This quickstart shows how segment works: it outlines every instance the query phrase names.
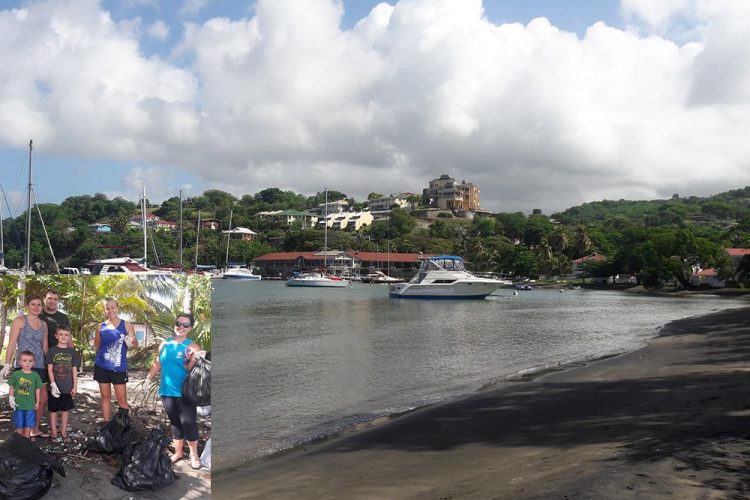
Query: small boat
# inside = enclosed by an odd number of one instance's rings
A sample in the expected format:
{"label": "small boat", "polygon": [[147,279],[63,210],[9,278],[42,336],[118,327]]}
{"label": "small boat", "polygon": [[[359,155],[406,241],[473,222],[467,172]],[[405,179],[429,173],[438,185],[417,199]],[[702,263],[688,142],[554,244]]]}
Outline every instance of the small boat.
{"label": "small boat", "polygon": [[368,274],[362,278],[362,282],[365,283],[385,284],[390,283],[400,283],[404,281],[403,279],[391,277],[380,271],[376,271],[378,272]]}
{"label": "small boat", "polygon": [[231,267],[233,268],[228,268],[223,272],[222,277],[224,279],[245,280],[256,281],[261,280],[261,276],[253,274],[252,270],[244,267]]}
{"label": "small boat", "polygon": [[515,283],[517,284],[513,284],[513,288],[517,290],[519,290],[528,291],[533,289],[531,285],[523,283]]}
{"label": "small boat", "polygon": [[396,298],[448,299],[482,299],[509,283],[500,280],[476,277],[465,269],[463,257],[444,255],[423,259],[420,269],[416,276],[406,283],[389,284],[389,296]]}
{"label": "small boat", "polygon": [[[295,273],[285,282],[286,286],[308,287],[327,288],[341,288],[349,286],[352,282],[348,279],[333,275],[328,273],[328,223],[324,224],[324,245],[323,250],[324,264],[324,269],[306,273]],[[324,221],[327,221],[327,213],[328,193],[326,187],[325,192],[326,211]]]}
{"label": "small boat", "polygon": [[143,264],[143,262],[127,257],[122,258],[102,259],[93,260],[87,263],[88,273],[84,272],[83,274],[88,274],[105,276],[112,275],[171,275],[172,271],[162,270],[150,269]]}
{"label": "small boat", "polygon": [[327,274],[322,271],[313,271],[315,272],[303,273],[297,273],[285,282],[285,286],[310,287],[342,288],[349,286],[350,281],[337,276]]}

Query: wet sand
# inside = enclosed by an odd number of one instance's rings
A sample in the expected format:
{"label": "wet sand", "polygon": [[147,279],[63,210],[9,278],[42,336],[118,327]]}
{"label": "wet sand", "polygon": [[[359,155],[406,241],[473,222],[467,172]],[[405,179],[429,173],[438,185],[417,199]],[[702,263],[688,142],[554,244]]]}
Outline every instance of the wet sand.
{"label": "wet sand", "polygon": [[639,351],[540,377],[535,380],[503,384],[451,401],[419,410],[365,430],[348,434],[214,478],[212,487],[214,498],[429,498],[750,498],[750,308],[740,308],[673,322],[662,329],[661,335]]}

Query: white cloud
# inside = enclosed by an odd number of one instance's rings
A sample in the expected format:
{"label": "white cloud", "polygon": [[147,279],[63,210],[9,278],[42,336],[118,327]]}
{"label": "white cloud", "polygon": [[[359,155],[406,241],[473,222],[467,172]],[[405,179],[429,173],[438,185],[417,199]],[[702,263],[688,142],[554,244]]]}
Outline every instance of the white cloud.
{"label": "white cloud", "polygon": [[[596,23],[580,38],[539,17],[528,24],[494,24],[486,19],[480,0],[400,0],[396,5],[380,4],[350,30],[342,30],[343,4],[333,0],[259,0],[250,19],[216,18],[186,25],[184,36],[169,61],[141,55],[136,28],[112,21],[95,0],[31,2],[24,10],[0,11],[0,45],[5,63],[0,69],[0,144],[17,145],[30,136],[42,138],[56,153],[106,157],[145,165],[174,165],[202,178],[206,186],[225,189],[237,195],[274,186],[311,194],[326,185],[362,199],[369,192],[421,191],[427,181],[444,173],[481,186],[483,207],[496,210],[559,209],[590,200],[711,193],[750,184],[750,112],[750,43],[750,3],[739,0],[622,1],[622,11],[633,24],[627,31]],[[158,167],[142,168],[135,177],[157,175]]]}
{"label": "white cloud", "polygon": [[148,26],[146,31],[148,35],[152,38],[162,41],[166,40],[169,35],[169,28],[164,21],[159,20],[155,22]]}

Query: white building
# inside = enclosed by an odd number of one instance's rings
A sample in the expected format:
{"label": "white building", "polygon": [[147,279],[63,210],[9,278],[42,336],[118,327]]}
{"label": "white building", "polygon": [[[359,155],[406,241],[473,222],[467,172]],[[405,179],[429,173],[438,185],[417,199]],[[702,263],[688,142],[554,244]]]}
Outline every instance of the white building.
{"label": "white building", "polygon": [[355,231],[366,225],[371,225],[373,221],[373,215],[369,212],[343,212],[330,214],[325,218],[318,221],[318,226],[322,228],[324,224],[328,226],[329,229],[342,230],[351,230]]}
{"label": "white building", "polygon": [[380,197],[369,202],[370,211],[390,211],[394,204],[401,208],[406,208],[409,204],[406,193],[398,193],[388,196]]}

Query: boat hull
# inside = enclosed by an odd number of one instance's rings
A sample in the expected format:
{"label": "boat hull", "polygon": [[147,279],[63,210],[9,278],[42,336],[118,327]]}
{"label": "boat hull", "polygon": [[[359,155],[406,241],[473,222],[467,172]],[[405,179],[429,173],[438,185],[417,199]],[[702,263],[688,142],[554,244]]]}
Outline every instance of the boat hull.
{"label": "boat hull", "polygon": [[286,281],[286,286],[299,287],[333,288],[343,288],[349,286],[350,282],[347,280],[335,280],[323,278],[293,278]]}
{"label": "boat hull", "polygon": [[257,281],[261,280],[261,276],[257,275],[251,276],[223,275],[222,277],[225,279],[235,280],[252,281]]}
{"label": "boat hull", "polygon": [[503,283],[497,282],[472,281],[474,282],[463,282],[448,284],[415,284],[411,283],[389,284],[389,296],[395,298],[418,299],[483,299],[495,291],[503,286]]}

